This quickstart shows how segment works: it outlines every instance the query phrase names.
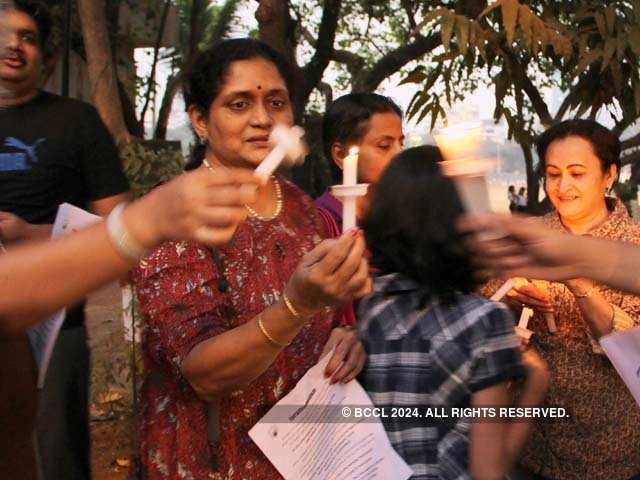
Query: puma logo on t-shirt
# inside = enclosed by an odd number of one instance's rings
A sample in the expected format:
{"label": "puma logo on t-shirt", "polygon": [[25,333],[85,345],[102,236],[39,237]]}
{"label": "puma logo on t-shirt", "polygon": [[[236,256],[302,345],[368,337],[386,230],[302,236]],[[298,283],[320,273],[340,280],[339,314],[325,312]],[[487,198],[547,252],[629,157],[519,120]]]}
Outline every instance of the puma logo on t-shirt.
{"label": "puma logo on t-shirt", "polygon": [[32,145],[27,144],[20,140],[14,137],[7,137],[4,142],[3,146],[7,147],[11,147],[18,150],[17,152],[12,152],[0,153],[0,171],[28,170],[35,164],[38,162],[38,157],[35,149],[46,140],[44,138],[40,138]]}

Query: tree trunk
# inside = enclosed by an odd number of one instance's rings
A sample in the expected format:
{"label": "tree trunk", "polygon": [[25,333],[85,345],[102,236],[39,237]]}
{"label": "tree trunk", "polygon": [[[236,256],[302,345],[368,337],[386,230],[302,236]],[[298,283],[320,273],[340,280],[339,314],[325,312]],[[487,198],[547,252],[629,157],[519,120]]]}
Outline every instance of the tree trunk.
{"label": "tree trunk", "polygon": [[118,86],[125,125],[128,131],[133,137],[144,138],[144,133],[142,129],[135,110],[135,106],[124,84],[118,79]]}
{"label": "tree trunk", "polygon": [[170,0],[166,0],[162,13],[155,45],[151,70],[148,81],[144,104],[140,116],[140,125],[143,132],[144,132],[144,127],[146,114],[151,101],[151,97],[154,96],[156,85],[155,76],[159,58],[159,54],[166,25],[168,15],[171,4]]}
{"label": "tree trunk", "polygon": [[302,119],[308,98],[304,98],[304,94],[308,89],[308,81],[304,76],[300,67],[296,61],[295,54],[295,23],[290,16],[288,0],[258,0],[259,6],[254,15],[259,25],[259,38],[280,53],[289,63],[292,69],[296,86],[296,91],[293,98],[294,114],[296,123],[300,123]]}
{"label": "tree trunk", "polygon": [[181,75],[177,73],[168,78],[166,89],[164,94],[159,112],[156,128],[154,134],[154,139],[158,140],[162,139],[162,140],[166,139],[167,128],[173,102],[181,84]]}
{"label": "tree trunk", "polygon": [[118,143],[131,141],[130,136],[125,124],[118,90],[115,67],[113,60],[106,23],[105,5],[104,0],[77,0],[88,66],[88,73],[95,105],[102,119],[114,138]]}
{"label": "tree trunk", "polygon": [[549,210],[549,203],[546,198],[542,202],[538,201],[540,188],[540,178],[537,169],[534,168],[534,162],[532,146],[527,144],[526,145],[520,144],[525,160],[527,184],[527,208],[528,212],[534,215],[541,215],[545,213]]}

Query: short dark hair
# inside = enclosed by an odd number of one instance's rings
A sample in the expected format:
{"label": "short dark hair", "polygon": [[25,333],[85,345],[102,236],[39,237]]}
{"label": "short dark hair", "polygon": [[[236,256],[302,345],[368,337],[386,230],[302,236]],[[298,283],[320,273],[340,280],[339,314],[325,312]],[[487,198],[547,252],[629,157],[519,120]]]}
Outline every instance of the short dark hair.
{"label": "short dark hair", "polygon": [[571,119],[559,123],[549,128],[537,139],[536,146],[539,158],[538,169],[541,178],[545,177],[546,158],[546,154],[549,147],[555,140],[564,139],[568,137],[575,136],[582,138],[590,143],[596,156],[600,161],[602,171],[605,172],[609,169],[611,165],[616,165],[619,173],[621,165],[621,143],[617,135],[607,128],[595,121],[586,119]]}
{"label": "short dark hair", "polygon": [[333,160],[331,151],[333,145],[337,142],[344,144],[359,142],[367,131],[369,121],[374,114],[381,113],[393,113],[402,118],[402,111],[398,105],[388,97],[373,93],[351,93],[336,99],[327,109],[323,118],[322,130],[323,148],[325,156],[331,167],[334,180],[340,180],[341,172]]}
{"label": "short dark hair", "polygon": [[32,18],[38,29],[39,45],[43,55],[45,58],[51,55],[53,50],[49,44],[49,38],[51,34],[53,26],[53,21],[48,7],[42,2],[34,0],[13,0],[8,4],[8,8],[22,12]]}
{"label": "short dark hair", "polygon": [[294,82],[292,70],[287,60],[267,44],[258,40],[250,38],[238,38],[221,41],[199,54],[186,72],[183,90],[186,106],[195,106],[204,112],[206,112],[219,93],[231,65],[237,61],[261,58],[273,63],[284,80],[288,90],[290,98],[293,98]]}
{"label": "short dark hair", "polygon": [[371,250],[374,265],[384,273],[399,272],[414,280],[434,295],[446,300],[457,292],[471,293],[477,285],[469,258],[463,243],[463,238],[456,228],[455,221],[465,211],[452,179],[442,174],[438,164],[442,159],[439,149],[431,144],[405,150],[396,156],[381,176],[371,207],[363,222],[367,244]]}
{"label": "short dark hair", "polygon": [[[183,93],[186,107],[194,106],[203,112],[207,112],[220,91],[227,75],[231,65],[237,61],[261,58],[271,62],[275,66],[285,82],[291,100],[294,96],[294,77],[291,67],[285,58],[267,44],[258,40],[250,38],[238,38],[221,41],[199,54],[186,72],[183,84]],[[190,170],[196,168],[201,164],[204,157],[204,150],[202,146],[195,149],[185,169]]]}

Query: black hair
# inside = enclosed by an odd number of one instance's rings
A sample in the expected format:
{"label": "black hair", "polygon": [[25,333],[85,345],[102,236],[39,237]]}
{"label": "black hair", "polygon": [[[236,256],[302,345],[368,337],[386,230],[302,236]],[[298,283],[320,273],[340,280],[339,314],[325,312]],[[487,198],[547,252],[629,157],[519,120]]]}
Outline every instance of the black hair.
{"label": "black hair", "polygon": [[[261,58],[271,62],[275,66],[285,82],[288,90],[290,99],[294,99],[294,78],[292,70],[286,59],[264,42],[250,38],[239,38],[220,41],[210,48],[200,53],[186,72],[183,85],[183,91],[186,108],[194,106],[204,113],[208,112],[210,106],[220,92],[231,65],[237,61]],[[192,153],[191,158],[185,168],[188,170],[196,168],[201,164],[204,157],[204,145],[199,145]]]}
{"label": "black hair", "polygon": [[53,53],[52,48],[49,43],[49,37],[51,36],[53,25],[53,21],[48,7],[43,2],[32,0],[14,0],[8,4],[8,9],[16,10],[24,13],[32,18],[38,29],[38,39],[40,48],[44,58],[48,58]]}
{"label": "black hair", "polygon": [[513,185],[509,185],[508,190],[508,192],[514,192],[515,194],[515,186]]}
{"label": "black hair", "polygon": [[438,162],[443,161],[438,147],[427,145],[405,150],[396,156],[381,176],[370,209],[363,222],[367,244],[371,250],[374,265],[384,273],[399,272],[412,279],[433,295],[447,301],[457,292],[471,293],[477,285],[469,258],[463,243],[463,238],[456,228],[455,221],[465,210],[452,180],[441,173]]}
{"label": "black hair", "polygon": [[337,141],[345,146],[349,143],[358,143],[366,133],[369,126],[368,122],[375,113],[393,113],[402,118],[402,110],[394,101],[387,97],[373,93],[352,93],[343,96],[334,101],[327,109],[323,118],[322,135],[324,155],[331,167],[333,179],[338,182],[343,174],[333,160],[332,153],[332,147]]}
{"label": "black hair", "polygon": [[537,139],[536,146],[539,158],[538,171],[541,179],[545,179],[546,154],[549,147],[555,140],[564,139],[568,137],[575,136],[582,138],[590,143],[596,156],[600,161],[602,171],[605,172],[609,169],[611,165],[616,165],[619,173],[621,165],[621,143],[617,135],[607,128],[595,121],[586,119],[573,119],[564,121],[553,126],[548,129]]}

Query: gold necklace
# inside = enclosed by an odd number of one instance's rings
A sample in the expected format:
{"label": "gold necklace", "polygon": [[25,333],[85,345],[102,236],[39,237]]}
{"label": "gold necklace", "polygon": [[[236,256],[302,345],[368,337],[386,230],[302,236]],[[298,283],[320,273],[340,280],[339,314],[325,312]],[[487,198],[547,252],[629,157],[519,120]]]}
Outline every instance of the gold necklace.
{"label": "gold necklace", "polygon": [[263,221],[269,221],[274,219],[278,217],[282,210],[283,205],[281,188],[279,182],[275,177],[271,177],[273,180],[276,193],[276,208],[273,214],[269,216],[263,216],[259,214],[251,207],[248,205],[244,205],[248,212],[249,217]]}

